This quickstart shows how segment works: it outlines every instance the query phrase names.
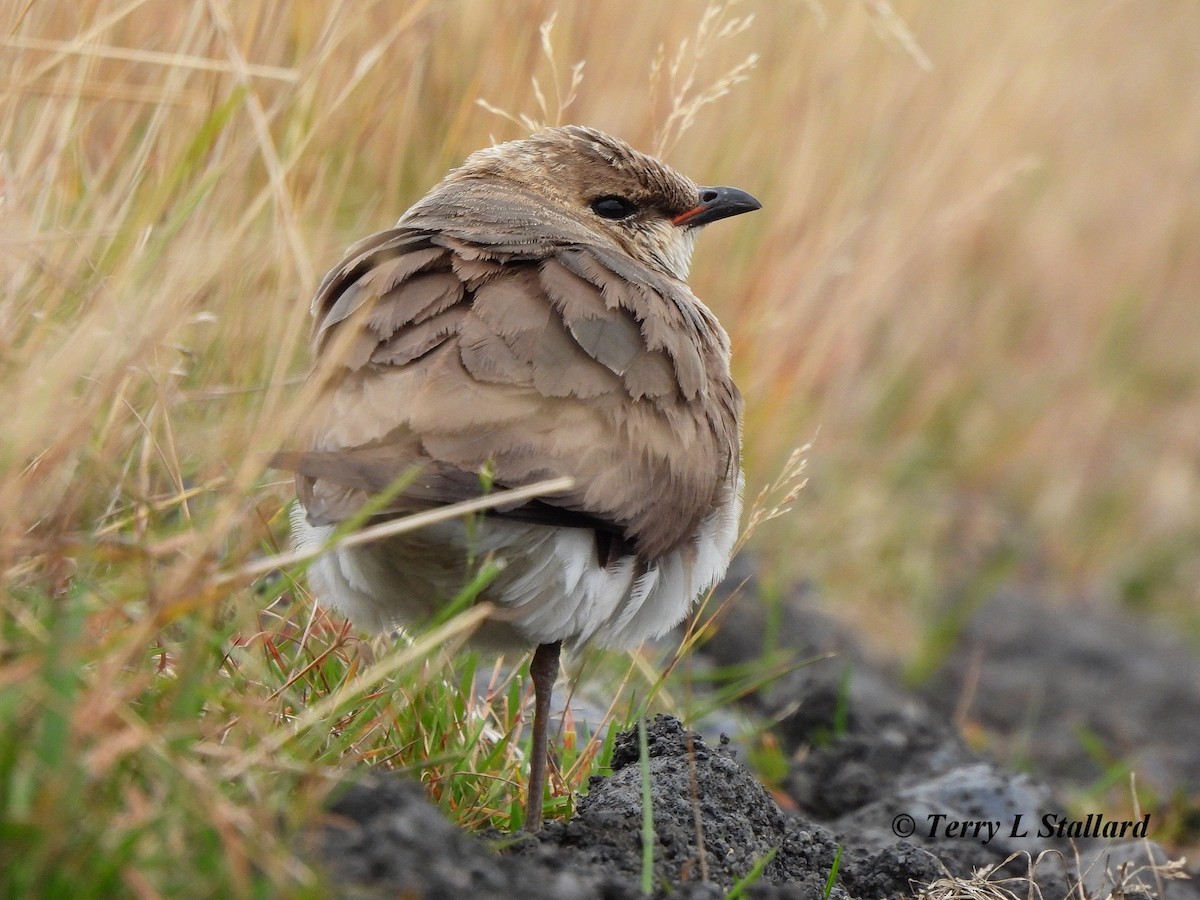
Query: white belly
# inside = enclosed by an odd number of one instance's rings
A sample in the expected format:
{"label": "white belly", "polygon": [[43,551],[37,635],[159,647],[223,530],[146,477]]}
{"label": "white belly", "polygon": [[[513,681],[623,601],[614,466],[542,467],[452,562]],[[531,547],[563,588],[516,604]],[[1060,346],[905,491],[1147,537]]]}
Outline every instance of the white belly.
{"label": "white belly", "polygon": [[[468,558],[503,560],[504,566],[480,597],[497,605],[497,614],[480,630],[475,643],[496,649],[517,649],[561,640],[572,646],[591,641],[601,646],[628,647],[665,633],[685,616],[697,597],[724,576],[735,540],[740,509],[740,485],[729,501],[705,520],[694,541],[655,562],[640,576],[635,575],[635,557],[624,557],[605,568],[598,563],[595,537],[589,529],[552,527],[495,518],[478,518],[469,526],[460,519],[368,545],[328,552],[314,561],[308,572],[310,585],[322,605],[340,611],[363,629],[380,631],[426,622],[445,604],[454,599],[478,569]],[[333,528],[310,526],[298,504],[292,512],[293,541],[298,548],[317,547],[328,540]]]}

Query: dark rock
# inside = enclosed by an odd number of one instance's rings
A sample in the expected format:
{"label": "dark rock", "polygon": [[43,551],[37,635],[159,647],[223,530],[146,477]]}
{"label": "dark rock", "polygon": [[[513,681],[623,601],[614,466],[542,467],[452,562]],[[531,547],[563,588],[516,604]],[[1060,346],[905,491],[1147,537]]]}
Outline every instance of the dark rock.
{"label": "dark rock", "polygon": [[494,898],[523,897],[550,900],[557,898],[597,898],[603,896],[590,880],[566,869],[502,858],[478,839],[453,826],[428,800],[421,784],[385,774],[370,774],[353,783],[331,806],[327,818],[308,840],[327,870],[331,884],[345,897],[412,895],[430,900],[453,900],[464,897]]}
{"label": "dark rock", "polygon": [[[992,597],[970,620],[943,665],[923,692],[941,716],[951,716],[962,701],[962,686],[969,681],[974,685],[967,715],[990,733],[998,747],[1024,759],[1042,776],[1062,785],[1089,786],[1105,775],[1106,764],[1098,760],[1094,740],[1101,742],[1112,759],[1121,759],[1137,772],[1139,786],[1153,788],[1159,795],[1200,794],[1200,654],[1177,638],[1157,631],[1141,619],[1118,613],[1055,607],[1009,590]],[[1081,733],[1093,737],[1092,745],[1080,739]]]}

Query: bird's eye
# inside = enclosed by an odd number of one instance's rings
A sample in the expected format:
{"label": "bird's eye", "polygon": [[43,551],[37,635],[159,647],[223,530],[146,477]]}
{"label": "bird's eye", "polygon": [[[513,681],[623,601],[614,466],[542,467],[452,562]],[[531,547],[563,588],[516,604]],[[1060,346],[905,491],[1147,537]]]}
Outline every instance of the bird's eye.
{"label": "bird's eye", "polygon": [[613,220],[625,219],[637,212],[637,206],[631,201],[622,197],[610,195],[595,199],[591,204],[592,211],[602,218]]}

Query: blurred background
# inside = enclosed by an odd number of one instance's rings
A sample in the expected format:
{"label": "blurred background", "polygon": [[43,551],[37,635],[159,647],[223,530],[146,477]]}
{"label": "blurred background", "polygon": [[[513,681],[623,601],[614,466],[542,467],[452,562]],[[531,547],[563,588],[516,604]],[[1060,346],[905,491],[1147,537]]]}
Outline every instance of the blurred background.
{"label": "blurred background", "polygon": [[[259,2],[132,0],[30,0],[0,7],[0,389],[8,400],[0,432],[0,564],[7,592],[0,635],[0,690],[37,678],[35,696],[7,694],[14,740],[37,734],[21,752],[0,750],[0,770],[25,785],[12,801],[19,812],[52,782],[38,765],[70,758],[85,782],[145,751],[170,736],[215,742],[197,766],[222,758],[232,720],[276,722],[278,690],[241,689],[243,700],[156,682],[194,658],[221,665],[228,608],[250,617],[270,599],[237,572],[285,545],[290,484],[264,464],[292,427],[307,357],[307,302],[318,279],[350,241],[388,225],[470,151],[546,123],[584,122],[658,154],[700,183],[736,184],[763,200],[764,211],[708,232],[699,243],[691,283],[729,330],[747,410],[745,456],[751,500],[804,444],[809,482],[790,511],[757,531],[748,548],[767,595],[802,581],[877,654],[918,673],[934,664],[950,629],[1001,587],[1080,612],[1126,610],[1200,646],[1200,477],[1200,11],[1193,2],[751,2]],[[151,782],[112,788],[130,821],[146,822],[159,798]],[[244,767],[225,835],[251,833],[239,817],[253,791]],[[200,735],[179,723],[219,705]],[[125,710],[135,699],[143,717],[135,728]]]}

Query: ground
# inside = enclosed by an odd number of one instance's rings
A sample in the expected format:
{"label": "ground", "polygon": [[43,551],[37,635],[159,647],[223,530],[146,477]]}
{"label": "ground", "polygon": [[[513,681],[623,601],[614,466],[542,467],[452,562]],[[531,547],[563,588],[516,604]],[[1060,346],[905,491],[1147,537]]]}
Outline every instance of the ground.
{"label": "ground", "polygon": [[[782,789],[773,795],[754,779],[727,741],[686,731],[674,718],[660,716],[647,726],[655,840],[652,881],[655,897],[720,898],[750,875],[749,898],[821,898],[837,860],[830,897],[963,896],[963,881],[984,867],[1002,867],[989,878],[1026,897],[1031,860],[1038,860],[1032,877],[1045,898],[1066,897],[1080,880],[1088,897],[1129,896],[1200,897],[1197,881],[1165,879],[1168,853],[1155,840],[1161,820],[1129,817],[1125,837],[1041,837],[1047,815],[1089,835],[1120,826],[1121,817],[1091,818],[1063,799],[1097,777],[1095,753],[1077,736],[1082,722],[1110,748],[1127,741],[1126,761],[1156,792],[1194,797],[1200,792],[1200,662],[1183,646],[1129,618],[1049,609],[1014,595],[1002,595],[980,609],[923,692],[905,690],[894,673],[868,663],[843,630],[799,601],[784,620],[781,637],[792,647],[835,654],[796,671],[746,700],[747,714],[771,722],[791,761]],[[552,823],[535,837],[472,836],[458,830],[427,802],[420,787],[387,774],[358,775],[332,805],[329,818],[309,833],[307,853],[321,861],[344,896],[615,898],[641,895],[643,803],[636,729],[619,737],[611,776],[593,779],[572,820]],[[763,623],[749,609],[728,620],[702,653],[714,663],[729,664],[758,651]],[[1020,742],[1031,774],[1015,772],[968,747],[951,723],[957,718],[994,734],[993,747]],[[965,710],[964,685],[972,685]]]}

